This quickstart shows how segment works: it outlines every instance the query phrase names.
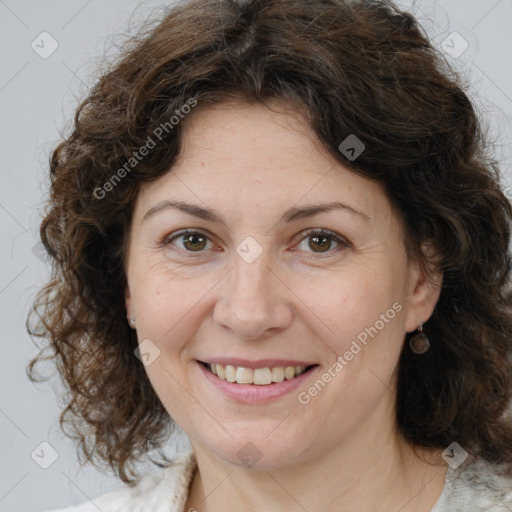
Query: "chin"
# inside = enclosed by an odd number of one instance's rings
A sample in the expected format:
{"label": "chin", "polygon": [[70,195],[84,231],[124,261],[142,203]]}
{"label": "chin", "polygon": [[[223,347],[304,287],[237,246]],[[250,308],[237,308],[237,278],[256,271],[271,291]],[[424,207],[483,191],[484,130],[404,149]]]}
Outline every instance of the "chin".
{"label": "chin", "polygon": [[284,429],[282,434],[268,437],[261,433],[257,435],[243,435],[239,433],[230,438],[219,441],[219,439],[212,439],[203,444],[207,449],[221,459],[231,464],[245,469],[266,470],[270,471],[280,469],[296,463],[299,458],[304,454],[304,440],[294,439],[287,435]]}

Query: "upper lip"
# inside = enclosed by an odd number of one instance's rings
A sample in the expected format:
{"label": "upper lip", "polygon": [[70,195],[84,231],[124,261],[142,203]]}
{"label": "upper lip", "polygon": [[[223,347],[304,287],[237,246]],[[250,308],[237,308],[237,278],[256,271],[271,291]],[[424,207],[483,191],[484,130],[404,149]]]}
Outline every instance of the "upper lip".
{"label": "upper lip", "polygon": [[241,358],[219,357],[211,358],[205,360],[200,361],[209,364],[220,364],[224,366],[231,365],[239,367],[252,368],[252,369],[270,367],[305,366],[310,366],[316,364],[315,363],[296,360],[280,359],[271,359],[249,360]]}

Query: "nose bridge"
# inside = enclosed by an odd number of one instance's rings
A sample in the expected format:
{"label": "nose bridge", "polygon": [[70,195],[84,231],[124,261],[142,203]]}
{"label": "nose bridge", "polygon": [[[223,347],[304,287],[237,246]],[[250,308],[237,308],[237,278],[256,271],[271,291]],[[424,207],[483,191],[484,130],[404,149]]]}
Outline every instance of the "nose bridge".
{"label": "nose bridge", "polygon": [[267,250],[262,250],[258,256],[254,259],[254,252],[250,258],[245,256],[244,252],[240,252],[244,247],[242,242],[234,255],[233,262],[233,268],[223,288],[215,308],[214,316],[216,323],[229,328],[240,337],[249,338],[257,338],[262,336],[268,329],[285,326],[290,320],[291,316],[282,294],[282,289],[272,271],[271,253]]}
{"label": "nose bridge", "polygon": [[270,265],[270,261],[267,254],[263,253],[252,262],[247,261],[238,254],[234,259],[232,277],[232,293],[238,295],[238,300],[246,297],[247,299],[259,301],[265,298],[267,301],[270,297],[265,292],[268,281],[271,277]]}
{"label": "nose bridge", "polygon": [[248,323],[261,321],[264,316],[268,314],[270,307],[270,303],[273,299],[270,293],[269,280],[273,278],[270,268],[270,261],[268,255],[264,252],[252,262],[248,262],[242,257],[237,254],[234,259],[231,281],[229,301],[233,309],[235,316],[241,320]]}

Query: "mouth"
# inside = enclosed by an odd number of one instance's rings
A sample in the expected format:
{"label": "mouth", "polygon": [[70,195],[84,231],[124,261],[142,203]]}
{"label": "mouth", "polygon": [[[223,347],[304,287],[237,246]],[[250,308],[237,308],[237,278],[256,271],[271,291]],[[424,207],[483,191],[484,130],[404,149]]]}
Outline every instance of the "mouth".
{"label": "mouth", "polygon": [[252,368],[245,366],[238,366],[229,364],[207,363],[209,362],[198,361],[206,370],[221,380],[231,383],[243,385],[262,386],[274,386],[284,381],[290,381],[311,371],[318,366],[317,364],[289,366],[268,366],[257,368]]}

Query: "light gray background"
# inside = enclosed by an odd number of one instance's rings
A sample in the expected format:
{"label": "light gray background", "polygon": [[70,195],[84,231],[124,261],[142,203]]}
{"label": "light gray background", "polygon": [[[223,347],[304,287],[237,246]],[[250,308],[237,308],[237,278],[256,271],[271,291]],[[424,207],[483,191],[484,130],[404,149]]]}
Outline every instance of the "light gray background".
{"label": "light gray background", "polygon": [[[159,6],[173,2],[125,0],[46,0],[0,0],[0,142],[1,146],[0,185],[0,313],[2,332],[0,368],[2,394],[0,400],[0,511],[39,511],[79,503],[119,486],[119,481],[90,467],[79,468],[73,442],[64,437],[58,426],[59,405],[54,390],[60,386],[56,378],[47,383],[33,385],[25,375],[26,364],[37,352],[25,331],[25,319],[34,294],[43,282],[47,272],[44,260],[37,256],[38,229],[42,199],[47,188],[47,159],[72,115],[77,102],[93,79],[97,58],[114,48],[109,42],[112,35],[127,33]],[[438,47],[452,53],[447,57],[470,83],[470,94],[496,139],[496,154],[501,161],[505,180],[512,182],[512,29],[512,0],[449,0],[438,3],[432,0],[404,1],[399,4],[418,16]],[[60,455],[48,469],[42,469],[31,457],[32,452],[46,440]],[[58,48],[48,59],[42,59],[30,45],[44,30],[58,42]],[[169,444],[169,454],[186,449],[186,438]],[[454,52],[463,48],[464,39],[469,46],[457,59]]]}

